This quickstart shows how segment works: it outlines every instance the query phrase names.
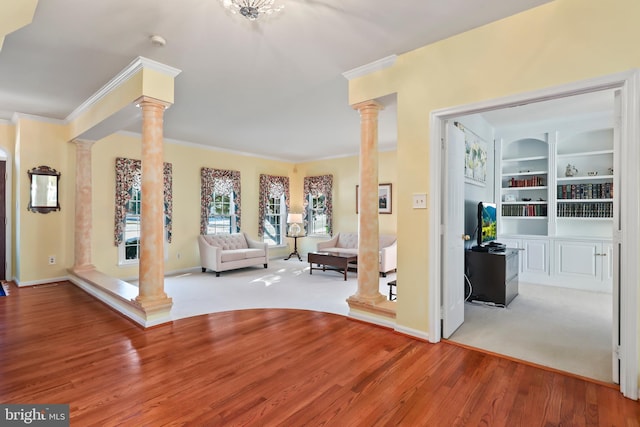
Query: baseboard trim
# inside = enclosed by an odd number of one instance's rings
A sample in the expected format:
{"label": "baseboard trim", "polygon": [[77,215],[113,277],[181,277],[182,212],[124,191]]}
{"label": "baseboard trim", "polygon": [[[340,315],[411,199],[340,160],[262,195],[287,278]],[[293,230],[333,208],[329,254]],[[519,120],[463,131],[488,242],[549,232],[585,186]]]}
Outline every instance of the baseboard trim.
{"label": "baseboard trim", "polygon": [[395,331],[401,334],[405,335],[421,340],[425,341],[430,342],[428,332],[423,331],[407,327],[400,325],[395,325]]}

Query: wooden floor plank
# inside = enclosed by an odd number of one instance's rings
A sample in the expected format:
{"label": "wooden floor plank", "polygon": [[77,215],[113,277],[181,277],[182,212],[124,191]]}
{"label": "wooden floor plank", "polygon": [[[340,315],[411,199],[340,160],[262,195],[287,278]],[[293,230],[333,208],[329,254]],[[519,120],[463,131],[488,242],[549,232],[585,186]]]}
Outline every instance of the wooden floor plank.
{"label": "wooden floor plank", "polygon": [[169,325],[143,330],[69,283],[63,282],[54,285],[11,289],[10,296],[0,298],[0,402],[5,403],[69,403],[72,425],[130,426],[149,425],[282,425],[451,426],[455,425],[522,426],[599,425],[638,426],[640,403],[623,398],[618,391],[609,387],[444,342],[435,345],[337,315],[301,310],[242,310],[181,319]]}

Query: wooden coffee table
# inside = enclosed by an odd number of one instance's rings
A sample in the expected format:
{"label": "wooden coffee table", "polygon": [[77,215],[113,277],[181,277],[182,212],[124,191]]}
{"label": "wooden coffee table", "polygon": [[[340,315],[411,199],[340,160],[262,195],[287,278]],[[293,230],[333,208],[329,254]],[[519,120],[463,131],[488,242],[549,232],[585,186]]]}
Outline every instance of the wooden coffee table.
{"label": "wooden coffee table", "polygon": [[[329,269],[326,266],[335,267],[329,270],[339,271],[344,274],[344,280],[347,280],[348,265],[357,262],[357,254],[338,252],[308,252],[308,261],[310,264],[310,273],[311,275],[313,270],[320,270],[325,271]],[[314,264],[318,265],[322,265],[322,267],[313,267]]]}

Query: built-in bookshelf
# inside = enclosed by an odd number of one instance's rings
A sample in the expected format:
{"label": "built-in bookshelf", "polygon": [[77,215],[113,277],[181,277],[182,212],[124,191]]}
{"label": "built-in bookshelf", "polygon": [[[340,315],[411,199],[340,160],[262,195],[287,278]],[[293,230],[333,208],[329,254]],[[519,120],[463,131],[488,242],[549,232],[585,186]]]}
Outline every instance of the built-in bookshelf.
{"label": "built-in bookshelf", "polygon": [[547,225],[549,193],[549,147],[546,134],[537,136],[516,139],[505,142],[502,146],[500,164],[501,177],[500,194],[500,209],[502,220],[500,224],[503,234],[519,234],[524,233],[538,235],[546,235],[548,231]]}

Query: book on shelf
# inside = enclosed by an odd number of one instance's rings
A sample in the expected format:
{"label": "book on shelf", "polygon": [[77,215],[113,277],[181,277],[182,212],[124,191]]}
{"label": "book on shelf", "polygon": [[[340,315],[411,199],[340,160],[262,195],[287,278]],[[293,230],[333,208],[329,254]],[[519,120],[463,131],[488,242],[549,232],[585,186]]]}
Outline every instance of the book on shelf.
{"label": "book on shelf", "polygon": [[545,182],[544,177],[540,176],[536,176],[522,179],[517,179],[513,177],[508,181],[508,187],[510,188],[533,187],[544,186]]}
{"label": "book on shelf", "polygon": [[557,187],[557,199],[608,199],[613,198],[613,182],[608,183],[572,184],[559,184]]}
{"label": "book on shelf", "polygon": [[502,216],[507,217],[547,217],[547,204],[511,204],[509,205],[502,205]]}
{"label": "book on shelf", "polygon": [[557,207],[557,216],[560,218],[613,218],[613,202],[596,202],[590,203],[584,202],[586,203],[559,203]]}

